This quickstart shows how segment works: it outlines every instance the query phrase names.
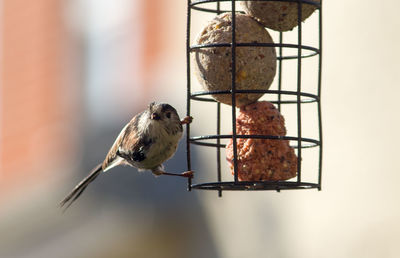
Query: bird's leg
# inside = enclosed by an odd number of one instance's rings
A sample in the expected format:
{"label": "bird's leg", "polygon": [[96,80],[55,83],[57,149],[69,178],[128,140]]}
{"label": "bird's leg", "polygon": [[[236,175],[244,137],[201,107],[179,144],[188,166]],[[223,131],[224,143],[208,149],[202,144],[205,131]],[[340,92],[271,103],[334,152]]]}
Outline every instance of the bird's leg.
{"label": "bird's leg", "polygon": [[190,124],[192,122],[193,118],[194,117],[188,116],[187,116],[181,120],[181,124]]}
{"label": "bird's leg", "polygon": [[177,174],[173,173],[163,172],[162,175],[180,176],[183,177],[189,178],[193,178],[193,176],[194,172],[192,171],[187,171],[180,174]]}
{"label": "bird's leg", "polygon": [[162,170],[152,170],[152,173],[158,176],[161,175],[177,176],[189,178],[193,178],[193,176],[194,172],[192,171],[187,171],[180,174],[174,173],[169,173]]}

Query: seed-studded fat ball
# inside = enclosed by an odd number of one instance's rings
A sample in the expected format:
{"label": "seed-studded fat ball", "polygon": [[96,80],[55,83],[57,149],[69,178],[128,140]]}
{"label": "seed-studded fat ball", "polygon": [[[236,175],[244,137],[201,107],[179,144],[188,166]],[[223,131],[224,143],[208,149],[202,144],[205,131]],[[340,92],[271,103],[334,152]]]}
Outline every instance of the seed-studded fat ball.
{"label": "seed-studded fat ball", "polygon": [[[236,67],[235,84],[237,90],[268,90],[272,82],[276,72],[276,52],[274,47],[270,46],[254,46],[248,47],[236,46]],[[195,72],[203,88],[208,91],[222,91],[231,90],[232,84],[232,66],[231,47],[216,47],[195,48],[193,55]],[[208,23],[196,39],[196,44],[207,44],[228,43],[232,43],[232,17],[231,13],[226,13],[218,16]],[[236,13],[236,43],[273,43],[272,38],[264,27],[248,15]],[[264,94],[260,93],[241,93],[236,95],[236,106],[238,107],[252,103],[258,100]],[[228,94],[212,94],[213,98],[222,103],[232,105],[232,97],[230,93]]]}
{"label": "seed-studded fat ball", "polygon": [[[286,180],[295,177],[297,173],[297,157],[292,147],[290,147],[288,140],[276,139],[265,139],[237,138],[237,150],[238,178],[242,181],[267,181]],[[266,101],[261,101],[242,107],[236,120],[236,131],[237,135],[259,135],[282,136],[286,136],[286,130],[283,117],[273,104]],[[226,147],[227,159],[232,174],[234,174],[233,151],[233,142],[232,138]]]}
{"label": "seed-studded fat ball", "polygon": [[[278,31],[287,31],[291,30],[298,25],[298,2],[287,2],[273,1],[269,2],[261,1],[242,1],[241,4],[246,14],[250,15],[253,17],[266,27]],[[309,17],[317,8],[313,5],[302,2],[301,16],[303,21]],[[312,0],[315,2],[320,3],[320,0]]]}

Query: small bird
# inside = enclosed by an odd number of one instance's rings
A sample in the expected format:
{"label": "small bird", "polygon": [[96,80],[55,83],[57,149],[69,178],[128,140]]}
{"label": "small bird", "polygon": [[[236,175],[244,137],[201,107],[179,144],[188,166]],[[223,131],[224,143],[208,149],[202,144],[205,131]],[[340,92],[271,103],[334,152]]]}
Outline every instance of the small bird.
{"label": "small bird", "polygon": [[168,175],[192,178],[193,172],[189,171],[179,174],[164,172],[162,163],[173,156],[176,151],[178,143],[182,136],[183,130],[182,124],[188,124],[192,122],[192,117],[187,116],[181,121],[175,108],[168,104],[152,102],[147,109],[133,117],[133,118],[121,131],[105,158],[103,162],[99,164],[90,172],[88,176],[81,181],[60,203],[61,208],[67,204],[66,209],[79,197],[86,188],[101,172],[105,172],[114,167],[120,165],[127,165],[135,167],[140,171],[145,170],[150,170],[155,176],[164,175]]}

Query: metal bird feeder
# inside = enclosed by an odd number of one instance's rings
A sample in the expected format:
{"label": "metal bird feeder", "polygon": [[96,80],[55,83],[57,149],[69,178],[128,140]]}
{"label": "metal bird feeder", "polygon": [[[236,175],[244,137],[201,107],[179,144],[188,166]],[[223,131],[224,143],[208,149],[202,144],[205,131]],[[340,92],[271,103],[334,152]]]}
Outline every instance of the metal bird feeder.
{"label": "metal bird feeder", "polygon": [[[308,189],[315,188],[321,191],[322,160],[321,96],[322,28],[322,3],[308,0],[258,0],[268,2],[290,2],[297,3],[298,17],[297,27],[290,32],[275,32],[274,44],[252,43],[237,43],[235,32],[236,25],[235,16],[238,1],[232,0],[219,1],[215,0],[188,0],[187,11],[187,36],[186,40],[187,66],[187,116],[191,116],[193,102],[201,102],[205,105],[213,105],[216,113],[215,128],[215,134],[199,135],[192,135],[189,124],[187,127],[187,164],[188,170],[195,170],[195,179],[188,179],[188,190],[194,189],[205,190],[216,190],[221,197],[224,190],[272,190],[276,191],[294,189]],[[276,86],[269,90],[236,90],[235,79],[232,79],[231,90],[226,92],[192,91],[191,60],[191,53],[198,49],[212,47],[226,47],[228,44],[196,45],[191,44],[191,27],[194,12],[209,13],[217,15],[224,12],[232,12],[232,39],[229,45],[231,49],[232,78],[235,78],[236,68],[236,49],[243,46],[250,47],[275,47],[277,55]],[[238,157],[236,142],[240,138],[247,138],[289,140],[292,147],[295,148],[298,159],[297,170],[297,177],[287,181],[240,181],[238,175],[238,167],[237,163]],[[277,106],[279,112],[289,105],[296,109],[294,118],[286,116],[286,121],[293,119],[293,124],[297,123],[296,133],[279,138],[269,135],[237,135],[236,130],[237,111],[235,107],[235,97],[236,93],[251,93],[256,94],[263,93],[273,99],[269,101]],[[199,176],[202,172],[200,168],[193,168],[191,158],[191,145],[195,145],[204,148],[214,149],[216,160],[216,170],[213,178],[204,182],[197,182]],[[303,30],[301,21],[303,4],[315,5],[316,9],[317,20],[314,33],[318,39],[314,45],[303,44]],[[213,99],[210,94],[227,93],[232,94],[231,119],[231,134],[221,134],[222,104]],[[234,156],[233,163],[234,170],[231,179],[223,182],[221,172],[223,164],[220,160],[225,160],[221,153],[226,146],[222,141],[227,139],[232,139]],[[316,59],[316,71],[307,71],[307,76],[316,76],[315,92],[311,93],[303,89],[304,72],[302,72],[302,64],[305,59]],[[313,113],[316,117],[316,133],[311,137],[304,137],[302,131],[305,123],[302,119],[306,104],[308,113]],[[314,166],[312,171],[303,171],[302,165],[306,158],[304,153],[309,150],[314,150],[311,156]],[[284,75],[288,76],[297,77],[295,90],[288,89]],[[288,62],[295,63],[297,72],[293,74],[281,73]],[[285,43],[285,33],[296,33],[297,30],[297,43]],[[313,180],[305,180],[305,173],[313,173]]]}

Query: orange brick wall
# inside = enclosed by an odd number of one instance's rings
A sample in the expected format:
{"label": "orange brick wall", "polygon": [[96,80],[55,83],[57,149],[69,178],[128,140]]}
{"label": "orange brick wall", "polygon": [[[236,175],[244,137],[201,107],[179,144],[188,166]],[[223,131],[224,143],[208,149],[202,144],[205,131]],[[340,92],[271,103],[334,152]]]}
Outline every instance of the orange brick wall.
{"label": "orange brick wall", "polygon": [[[0,191],[20,184],[19,179],[24,178],[24,182],[28,183],[33,178],[40,178],[46,170],[38,173],[37,168],[46,168],[46,160],[51,161],[57,160],[57,155],[54,150],[68,141],[60,128],[59,123],[65,119],[68,111],[62,97],[62,53],[61,49],[64,38],[62,21],[60,15],[62,1],[46,0],[27,1],[23,0],[3,0],[3,13],[1,17],[2,45],[1,73],[0,78],[1,91],[0,140],[1,144],[0,171]],[[64,149],[67,155],[68,150]]]}

